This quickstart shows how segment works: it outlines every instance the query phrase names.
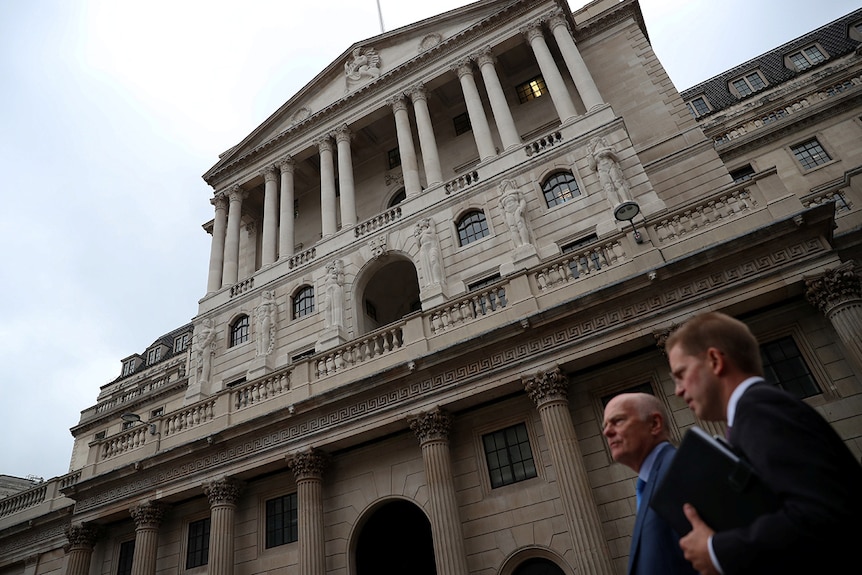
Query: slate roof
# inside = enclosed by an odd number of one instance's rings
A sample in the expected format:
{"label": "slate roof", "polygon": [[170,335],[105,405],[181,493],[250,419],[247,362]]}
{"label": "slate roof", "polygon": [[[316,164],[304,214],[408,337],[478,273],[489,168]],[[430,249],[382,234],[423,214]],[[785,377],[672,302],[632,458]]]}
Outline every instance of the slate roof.
{"label": "slate roof", "polygon": [[[748,72],[759,70],[767,81],[767,85],[759,91],[767,90],[790,80],[799,75],[823,66],[828,66],[834,60],[850,53],[860,47],[860,42],[849,37],[848,29],[854,24],[862,21],[862,8],[761,55],[681,92],[683,99],[687,101],[700,95],[705,95],[712,109],[710,113],[698,117],[702,119],[744,100],[758,96],[758,91],[744,98],[739,98],[729,91],[728,85],[729,81],[739,78]],[[826,60],[801,72],[789,69],[785,66],[784,57],[789,54],[800,50],[816,42],[825,50],[828,56]]]}

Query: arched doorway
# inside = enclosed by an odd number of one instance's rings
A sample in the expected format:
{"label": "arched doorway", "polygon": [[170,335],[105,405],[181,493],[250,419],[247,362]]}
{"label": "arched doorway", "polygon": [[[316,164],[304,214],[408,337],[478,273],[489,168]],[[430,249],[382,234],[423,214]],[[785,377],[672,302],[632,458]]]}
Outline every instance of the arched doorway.
{"label": "arched doorway", "polygon": [[358,287],[358,294],[361,298],[361,310],[359,310],[358,324],[361,335],[398,320],[410,313],[421,309],[419,284],[416,269],[412,261],[400,255],[387,254],[362,273],[364,279]]}
{"label": "arched doorway", "polygon": [[563,570],[550,560],[540,557],[535,557],[526,560],[515,569],[513,575],[565,575]]}
{"label": "arched doorway", "polygon": [[436,575],[430,522],[421,510],[413,503],[403,500],[395,500],[386,503],[376,509],[362,527],[357,542],[355,555],[357,575]]}

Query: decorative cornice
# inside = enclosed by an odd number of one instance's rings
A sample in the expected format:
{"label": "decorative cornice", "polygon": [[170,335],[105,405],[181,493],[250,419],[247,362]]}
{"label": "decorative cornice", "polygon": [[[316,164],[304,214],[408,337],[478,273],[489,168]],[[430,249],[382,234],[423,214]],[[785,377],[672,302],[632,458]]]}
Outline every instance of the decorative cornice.
{"label": "decorative cornice", "polygon": [[432,442],[446,442],[451,428],[452,418],[450,414],[439,407],[437,407],[431,411],[419,415],[409,420],[409,427],[415,433],[421,444]]}
{"label": "decorative cornice", "polygon": [[238,500],[244,487],[244,483],[230,478],[222,478],[203,484],[202,488],[209,501],[211,507],[218,505],[234,505]]}
{"label": "decorative cornice", "polygon": [[296,481],[311,480],[317,480],[322,479],[323,472],[328,460],[327,456],[324,452],[311,448],[289,455],[286,459],[288,467],[293,473]]}
{"label": "decorative cornice", "polygon": [[546,403],[553,401],[567,401],[568,385],[567,377],[560,370],[559,366],[556,366],[549,371],[539,371],[534,377],[522,377],[522,381],[525,390],[532,401],[539,407]]}
{"label": "decorative cornice", "polygon": [[833,269],[828,269],[816,276],[805,278],[806,289],[805,294],[807,300],[827,317],[839,306],[853,302],[862,302],[862,279],[855,272],[855,266],[853,261],[849,261]]}

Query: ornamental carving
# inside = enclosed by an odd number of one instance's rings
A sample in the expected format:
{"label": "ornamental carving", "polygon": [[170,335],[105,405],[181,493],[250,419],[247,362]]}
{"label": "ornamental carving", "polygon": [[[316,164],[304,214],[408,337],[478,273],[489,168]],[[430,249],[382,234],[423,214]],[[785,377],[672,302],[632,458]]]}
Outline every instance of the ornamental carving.
{"label": "ornamental carving", "polygon": [[81,547],[92,548],[95,544],[101,533],[101,527],[97,525],[89,523],[79,523],[65,526],[64,531],[70,547]]}
{"label": "ornamental carving", "polygon": [[556,367],[549,371],[540,371],[533,377],[528,378],[524,377],[522,380],[525,390],[532,401],[538,406],[550,401],[559,400],[567,401],[568,383],[567,377],[563,374],[559,367]]}
{"label": "ornamental carving", "polygon": [[376,260],[387,253],[387,240],[386,236],[381,236],[376,238],[372,238],[368,243],[368,247],[372,250],[371,251],[372,258]]}
{"label": "ornamental carving", "polygon": [[135,523],[136,528],[157,527],[159,526],[166,510],[166,506],[158,502],[149,502],[149,501],[130,507],[129,512]]}
{"label": "ornamental carving", "polygon": [[679,327],[677,324],[673,324],[668,328],[664,330],[652,333],[656,342],[656,346],[659,348],[663,355],[667,356],[666,342],[671,333],[672,333]]}
{"label": "ornamental carving", "polygon": [[849,261],[834,269],[827,269],[820,275],[805,279],[806,290],[805,295],[808,301],[826,316],[837,307],[843,304],[862,299],[862,279],[855,273],[853,261]]}
{"label": "ornamental carving", "polygon": [[221,210],[226,210],[228,206],[228,201],[224,193],[217,193],[214,197],[210,199],[210,203],[214,206],[216,211]]}
{"label": "ornamental carving", "polygon": [[433,33],[424,37],[421,41],[419,47],[419,53],[424,52],[433,48],[440,44],[442,40],[442,36],[437,33]]}
{"label": "ornamental carving", "polygon": [[256,355],[259,357],[269,355],[273,351],[275,343],[278,325],[277,320],[277,307],[274,290],[265,290],[262,294],[262,302],[255,310],[254,315],[257,323],[256,344]]}
{"label": "ornamental carving", "polygon": [[243,483],[235,480],[225,478],[206,483],[202,486],[211,506],[230,504],[235,504],[238,500],[244,486]]}
{"label": "ornamental carving", "polygon": [[448,437],[451,427],[452,419],[450,414],[438,407],[432,411],[421,414],[410,420],[409,424],[411,429],[417,436],[421,444],[431,441],[448,441]]}
{"label": "ornamental carving", "polygon": [[348,90],[359,84],[378,78],[380,75],[380,67],[381,61],[379,56],[373,48],[356,47],[352,52],[344,66],[347,85]]}
{"label": "ornamental carving", "polygon": [[321,479],[327,460],[326,454],[313,448],[287,456],[287,464],[289,468],[293,473],[296,480],[298,481],[310,479]]}
{"label": "ornamental carving", "polygon": [[276,167],[273,165],[269,165],[261,170],[261,174],[263,175],[266,182],[278,182],[278,175],[276,171]]}
{"label": "ornamental carving", "polygon": [[291,126],[295,125],[303,121],[311,116],[311,110],[306,107],[302,107],[297,110],[291,117],[291,121],[290,122]]}

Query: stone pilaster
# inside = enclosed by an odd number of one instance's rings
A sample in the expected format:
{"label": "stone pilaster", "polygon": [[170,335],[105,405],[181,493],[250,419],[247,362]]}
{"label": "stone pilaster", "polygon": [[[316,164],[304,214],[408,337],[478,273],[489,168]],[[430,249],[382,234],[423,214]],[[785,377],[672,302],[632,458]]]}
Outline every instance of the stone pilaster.
{"label": "stone pilaster", "polygon": [[145,502],[129,508],[129,512],[135,523],[135,543],[131,575],[154,575],[156,571],[156,561],[158,550],[158,541],[159,529],[166,507],[158,502]]}
{"label": "stone pilaster", "polygon": [[564,123],[577,116],[577,113],[559,69],[547,45],[540,23],[536,22],[524,27],[521,31],[532,48],[547,88],[560,120]]}
{"label": "stone pilaster", "polygon": [[409,197],[421,194],[421,183],[419,177],[417,154],[414,146],[407,105],[403,96],[399,96],[389,101],[394,115],[396,127],[396,133],[406,194]]}
{"label": "stone pilaster", "polygon": [[101,533],[100,527],[92,524],[83,524],[79,523],[70,525],[65,528],[65,533],[68,543],[66,550],[66,570],[65,575],[88,575],[90,568],[90,562],[95,544]]}
{"label": "stone pilaster", "polygon": [[276,255],[278,224],[278,215],[277,211],[278,201],[278,184],[279,176],[275,166],[267,166],[262,171],[265,180],[264,199],[264,208],[262,234],[262,265],[268,265],[274,263],[276,259]]}
{"label": "stone pilaster", "polygon": [[522,379],[525,390],[538,409],[547,440],[552,461],[555,468],[562,506],[574,547],[578,573],[609,575],[613,573],[609,550],[602,529],[597,507],[589,483],[571,415],[567,396],[568,380],[558,367],[550,371],[542,371],[533,377]]}
{"label": "stone pilaster", "polygon": [[457,73],[464,97],[471,126],[481,161],[487,160],[496,156],[496,150],[494,146],[487,118],[476,84],[471,59],[465,59],[456,64],[453,70]]}
{"label": "stone pilaster", "polygon": [[431,521],[436,567],[439,575],[469,575],[461,523],[455,492],[449,448],[448,436],[451,425],[451,416],[446,412],[438,408],[413,418],[410,422],[410,427],[419,439],[428,485]]}
{"label": "stone pilaster", "polygon": [[855,270],[854,261],[848,261],[833,269],[827,269],[821,274],[805,278],[806,289],[805,294],[807,300],[829,319],[851,360],[858,370],[862,371],[862,280]]}
{"label": "stone pilaster", "polygon": [[325,575],[326,570],[325,563],[322,481],[327,458],[324,453],[310,448],[306,451],[296,453],[287,457],[287,463],[294,475],[297,487],[299,566],[299,575]]}
{"label": "stone pilaster", "polygon": [[243,487],[242,483],[235,480],[224,478],[204,484],[203,489],[209,501],[211,510],[208,575],[234,575],[234,548],[235,516],[236,504],[239,498]]}
{"label": "stone pilaster", "polygon": [[210,200],[215,209],[212,236],[207,288],[208,293],[213,293],[219,290],[222,286],[225,242],[228,200],[223,193],[218,193]]}

